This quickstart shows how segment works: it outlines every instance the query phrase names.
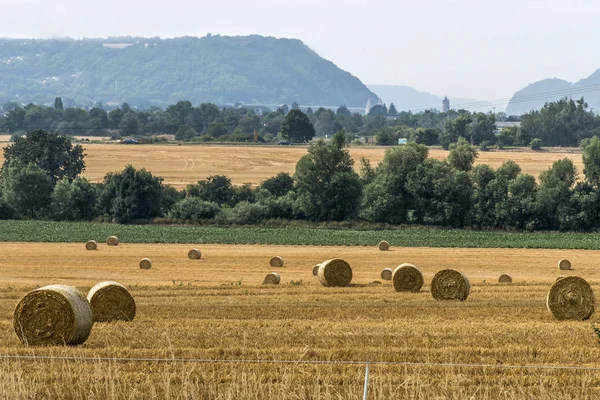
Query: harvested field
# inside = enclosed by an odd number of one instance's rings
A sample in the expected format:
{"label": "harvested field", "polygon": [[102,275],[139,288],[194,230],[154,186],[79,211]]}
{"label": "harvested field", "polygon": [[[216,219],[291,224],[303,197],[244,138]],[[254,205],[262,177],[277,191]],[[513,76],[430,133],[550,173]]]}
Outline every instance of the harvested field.
{"label": "harvested field", "polygon": [[[595,263],[600,251],[567,250],[403,248],[401,252],[381,252],[372,247],[249,246],[202,245],[203,260],[188,260],[189,245],[127,244],[112,247],[100,246],[97,252],[88,252],[81,244],[2,243],[0,265],[0,355],[175,358],[246,360],[323,360],[490,364],[486,367],[371,365],[370,399],[410,398],[547,399],[600,397],[600,375],[597,371],[500,369],[508,365],[569,365],[599,367],[600,345],[589,322],[556,322],[545,306],[547,291],[561,271],[556,268],[557,260],[568,257],[577,267],[568,274],[585,277],[596,291],[600,290],[600,272]],[[13,360],[0,360],[0,398],[129,398],[286,399],[309,398],[336,399],[361,398],[365,365],[265,364],[165,363],[153,362]],[[85,291],[101,280],[115,280],[127,286],[137,302],[136,320],[95,325],[87,342],[80,348],[23,348],[12,329],[12,312],[17,302],[28,290],[51,283],[71,284]],[[467,275],[473,288],[466,302],[435,303],[428,290],[434,273],[445,268],[456,268]],[[374,288],[365,284],[378,279],[381,269],[405,262],[415,263],[423,273],[426,283],[420,294],[396,293],[389,282]],[[348,288],[324,288],[312,274],[314,264],[341,256],[353,267],[353,285]],[[287,262],[278,287],[260,287],[266,273],[271,272],[264,260],[268,254],[280,254]],[[140,271],[136,264],[146,255],[157,265],[148,271]],[[513,285],[497,285],[498,274],[507,273],[513,277]],[[599,322],[600,315],[592,316],[591,324]]]}
{"label": "harvested field", "polygon": [[[164,178],[165,183],[180,188],[211,175],[220,174],[226,175],[237,185],[248,183],[255,185],[280,172],[294,173],[296,162],[308,151],[306,146],[279,146],[275,147],[243,146],[151,145],[95,144],[83,144],[87,155],[85,159],[87,167],[84,176],[95,182],[102,181],[107,172],[121,171],[127,163],[139,168],[146,168],[154,174]],[[513,160],[519,164],[523,171],[538,177],[539,173],[551,166],[554,161],[567,157],[572,158],[580,173],[583,171],[581,153],[565,152],[530,152],[503,151],[499,152],[480,152],[477,163],[484,163],[496,168],[506,161]],[[354,161],[358,172],[361,157],[369,158],[374,166],[382,160],[387,148],[381,147],[349,148]],[[444,160],[449,152],[439,149],[430,149],[430,157]]]}

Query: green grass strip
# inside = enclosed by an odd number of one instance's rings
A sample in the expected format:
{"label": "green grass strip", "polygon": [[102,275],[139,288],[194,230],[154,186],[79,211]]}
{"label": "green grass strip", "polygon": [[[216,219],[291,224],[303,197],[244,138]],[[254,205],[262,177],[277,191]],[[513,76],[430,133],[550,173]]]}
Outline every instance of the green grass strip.
{"label": "green grass strip", "polygon": [[600,234],[568,233],[518,233],[463,230],[451,230],[417,227],[409,227],[390,230],[364,230],[309,228],[281,228],[190,226],[128,225],[75,222],[30,221],[0,221],[0,242],[84,242],[92,239],[103,243],[109,235],[117,235],[122,243],[221,244],[253,244],[298,245],[374,246],[381,240],[388,240],[392,246],[489,248],[537,248],[560,249],[585,249],[596,250],[600,249]]}

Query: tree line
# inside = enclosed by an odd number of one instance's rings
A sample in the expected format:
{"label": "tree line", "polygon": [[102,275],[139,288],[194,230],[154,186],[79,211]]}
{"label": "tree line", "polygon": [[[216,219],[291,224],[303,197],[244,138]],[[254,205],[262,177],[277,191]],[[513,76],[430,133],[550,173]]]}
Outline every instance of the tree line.
{"label": "tree line", "polygon": [[330,141],[318,140],[311,144],[306,155],[299,160],[294,175],[281,173],[264,181],[254,188],[249,185],[235,186],[227,176],[211,176],[181,190],[163,184],[162,179],[143,169],[139,170],[130,165],[120,172],[107,174],[100,184],[91,183],[79,175],[86,169],[83,148],[55,132],[36,130],[29,133],[4,149],[5,160],[0,174],[0,219],[47,219],[77,221],[95,220],[128,223],[166,218],[168,223],[261,224],[269,220],[358,221],[395,225],[412,224],[459,228],[487,228],[517,230],[597,231],[600,226],[600,138],[594,137],[586,145],[583,152],[584,174],[581,181],[571,160],[567,158],[557,161],[537,179],[523,172],[515,162],[509,160],[495,170],[487,165],[473,166],[479,151],[462,137],[451,147],[447,160],[429,159],[427,147],[413,142],[390,148],[379,165],[373,167],[368,160],[360,159],[360,173],[356,172],[347,147],[347,136],[340,130]]}
{"label": "tree line", "polygon": [[[85,135],[118,137],[125,136],[141,137],[164,134],[175,134],[175,140],[205,142],[213,141],[230,142],[276,142],[286,138],[293,141],[304,142],[316,137],[329,137],[341,130],[347,133],[349,142],[361,137],[371,138],[372,143],[382,145],[396,145],[400,138],[429,146],[440,145],[446,149],[461,137],[485,151],[491,147],[528,146],[538,150],[541,146],[578,146],[594,136],[600,135],[600,118],[590,110],[583,99],[575,101],[567,98],[546,104],[540,111],[533,111],[520,117],[521,127],[507,127],[498,132],[496,122],[501,121],[515,121],[516,117],[509,117],[502,113],[482,113],[463,110],[443,112],[428,110],[417,113],[399,112],[393,106],[377,105],[366,115],[351,112],[344,104],[335,111],[325,108],[300,110],[295,102],[289,110],[285,107],[260,115],[250,108],[221,108],[214,104],[204,103],[195,107],[188,101],[181,101],[163,110],[157,107],[146,110],[135,110],[125,103],[120,107],[109,109],[101,104],[89,109],[64,107],[61,99],[57,98],[53,107],[30,104],[22,107],[16,103],[8,103],[3,106],[3,115],[0,119],[0,131],[11,133],[15,138],[31,130],[42,129],[56,131],[62,135],[81,136]],[[306,118],[313,128],[296,135],[294,129],[288,137],[285,123]]]}

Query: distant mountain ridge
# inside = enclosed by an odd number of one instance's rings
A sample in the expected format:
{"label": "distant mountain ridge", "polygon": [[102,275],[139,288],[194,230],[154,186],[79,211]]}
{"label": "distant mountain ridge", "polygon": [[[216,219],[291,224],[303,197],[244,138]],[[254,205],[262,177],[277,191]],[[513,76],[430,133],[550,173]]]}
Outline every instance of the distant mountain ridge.
{"label": "distant mountain ridge", "polygon": [[595,109],[596,112],[600,111],[600,69],[589,76],[575,83],[570,82],[556,78],[550,79],[545,79],[531,84],[515,93],[512,97],[507,107],[507,114],[512,115],[521,115],[528,112],[541,109],[545,103],[558,100],[565,97],[576,99],[583,97],[590,107]]}
{"label": "distant mountain ridge", "polygon": [[187,37],[171,39],[126,37],[103,39],[0,39],[0,102],[15,100],[26,102],[49,104],[58,96],[81,105],[97,102],[128,103],[133,106],[148,107],[153,105],[164,106],[183,100],[189,100],[193,103],[212,102],[218,104],[231,104],[235,103],[272,105],[296,102],[300,104],[363,107],[369,99],[376,100],[376,96],[359,79],[324,59],[298,39],[280,39],[255,35],[230,37],[209,35],[203,38]]}
{"label": "distant mountain ridge", "polygon": [[[443,97],[438,96],[427,92],[422,92],[408,86],[367,84],[368,88],[381,97],[382,101],[388,105],[393,102],[398,111],[409,111],[418,112],[431,109],[437,109],[441,111]],[[460,98],[449,96],[451,110],[452,109],[464,108],[470,111],[485,112],[492,111],[494,107],[493,103],[471,99]],[[497,107],[496,112],[502,111],[501,107]]]}

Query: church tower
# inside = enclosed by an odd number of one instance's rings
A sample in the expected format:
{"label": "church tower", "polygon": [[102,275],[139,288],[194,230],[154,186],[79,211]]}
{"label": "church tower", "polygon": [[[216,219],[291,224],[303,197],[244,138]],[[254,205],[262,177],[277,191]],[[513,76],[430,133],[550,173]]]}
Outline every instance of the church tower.
{"label": "church tower", "polygon": [[446,95],[445,98],[443,100],[443,112],[448,112],[450,109],[450,102]]}

